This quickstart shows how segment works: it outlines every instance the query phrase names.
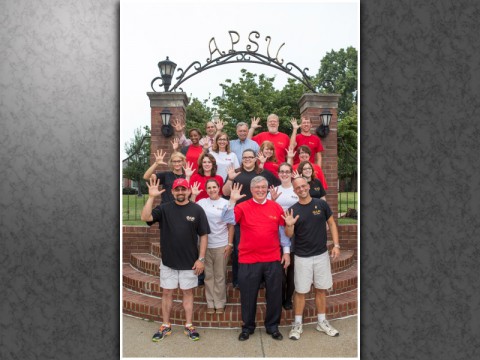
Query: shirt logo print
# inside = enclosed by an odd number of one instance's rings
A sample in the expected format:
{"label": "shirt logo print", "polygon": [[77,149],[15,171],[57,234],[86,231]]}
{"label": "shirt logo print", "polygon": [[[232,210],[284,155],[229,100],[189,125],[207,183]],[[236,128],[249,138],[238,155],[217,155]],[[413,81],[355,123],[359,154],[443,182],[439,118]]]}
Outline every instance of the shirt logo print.
{"label": "shirt logo print", "polygon": [[195,217],[189,216],[188,217],[187,215],[186,220],[191,222],[195,221]]}

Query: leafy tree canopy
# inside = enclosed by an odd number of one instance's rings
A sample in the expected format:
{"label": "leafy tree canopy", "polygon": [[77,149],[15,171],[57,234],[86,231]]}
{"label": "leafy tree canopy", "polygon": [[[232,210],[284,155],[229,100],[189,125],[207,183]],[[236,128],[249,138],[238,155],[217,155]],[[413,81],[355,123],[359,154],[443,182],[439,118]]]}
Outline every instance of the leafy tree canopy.
{"label": "leafy tree canopy", "polygon": [[326,83],[321,85],[320,91],[324,93],[336,93],[341,94],[338,106],[338,116],[340,121],[345,117],[354,104],[357,104],[357,81],[358,77],[357,66],[357,60],[358,56],[356,48],[350,47],[346,49],[340,49],[338,52],[333,50],[325,55],[321,62],[320,68],[316,77],[316,83],[326,80],[332,80],[334,84],[334,88],[331,84]]}
{"label": "leafy tree canopy", "polygon": [[143,188],[143,175],[150,165],[149,166],[150,148],[150,129],[148,125],[134,130],[134,137],[129,142],[125,143],[125,151],[128,156],[126,160],[123,163],[123,177],[138,182]]}

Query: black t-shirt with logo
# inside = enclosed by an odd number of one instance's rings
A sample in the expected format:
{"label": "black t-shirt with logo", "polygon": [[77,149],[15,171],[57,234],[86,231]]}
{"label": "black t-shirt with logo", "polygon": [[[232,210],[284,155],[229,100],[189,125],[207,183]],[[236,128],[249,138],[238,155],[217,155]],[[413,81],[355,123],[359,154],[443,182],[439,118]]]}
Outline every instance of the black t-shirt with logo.
{"label": "black t-shirt with logo", "polygon": [[232,185],[236,183],[243,185],[241,193],[247,195],[236,202],[237,205],[252,198],[252,194],[250,188],[251,180],[257,176],[261,176],[266,178],[269,187],[273,185],[274,186],[279,186],[281,183],[281,181],[273,175],[270,171],[263,169],[263,171],[258,174],[253,170],[251,171],[241,171],[235,178]]}
{"label": "black t-shirt with logo", "polygon": [[294,204],[289,210],[293,210],[293,217],[300,216],[294,226],[295,246],[295,255],[302,257],[309,257],[319,255],[327,251],[327,237],[326,224],[328,219],[332,216],[332,212],[329,206],[324,200],[313,198],[311,202],[305,205],[298,203]]}
{"label": "black t-shirt with logo", "polygon": [[210,229],[206,215],[203,209],[197,204],[190,202],[185,205],[179,205],[173,202],[159,205],[152,210],[153,222],[147,222],[148,226],[158,221],[160,229],[160,242],[162,261],[163,264],[175,270],[190,270],[199,256],[198,245],[198,237],[210,233]]}
{"label": "black t-shirt with logo", "polygon": [[319,180],[316,178],[309,182],[310,188],[310,192],[309,190],[310,195],[312,198],[316,198],[318,199],[326,195],[326,192],[322,184]]}

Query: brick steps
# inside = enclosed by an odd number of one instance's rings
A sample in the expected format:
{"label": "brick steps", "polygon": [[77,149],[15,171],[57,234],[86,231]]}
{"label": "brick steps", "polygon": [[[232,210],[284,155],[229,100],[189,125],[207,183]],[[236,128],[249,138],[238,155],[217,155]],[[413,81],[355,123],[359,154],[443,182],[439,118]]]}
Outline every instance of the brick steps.
{"label": "brick steps", "polygon": [[[140,271],[150,275],[159,276],[160,272],[160,259],[154,254],[138,253],[131,254],[130,262],[132,266]],[[354,252],[350,250],[343,250],[340,255],[339,258],[331,262],[331,267],[332,273],[340,272],[345,270],[352,266],[354,259]],[[231,282],[231,267],[230,264],[227,268],[227,280]]]}
{"label": "brick steps", "polygon": [[[160,247],[160,242],[152,242],[150,246],[150,253],[158,258],[162,257],[161,256]],[[327,246],[329,251],[332,249],[333,245],[333,241],[329,240],[328,242],[327,240]]]}
{"label": "brick steps", "polygon": [[[140,293],[161,298],[162,294],[160,286],[159,275],[149,275],[132,266],[131,264],[123,264],[123,286],[130,290]],[[357,274],[357,264],[355,263],[344,271],[333,274],[333,284],[332,289],[327,293],[330,295],[338,294],[352,290],[357,288],[358,279]],[[231,283],[227,283],[227,303],[240,303],[240,290],[234,289]],[[202,286],[194,289],[194,302],[205,303],[205,288]],[[178,289],[173,292],[173,299],[181,302],[182,296],[181,291]],[[265,302],[265,289],[260,289],[258,299],[259,304]],[[305,298],[310,299],[314,299],[314,292],[312,290]],[[146,258],[149,254],[135,254],[141,255],[136,258]]]}
{"label": "brick steps", "polygon": [[[161,252],[159,242],[154,242],[149,245],[151,253],[131,253],[123,265],[123,312],[136,317],[156,321],[161,321],[161,314],[162,292],[159,279],[159,268]],[[352,250],[342,250],[340,257],[331,263],[331,267],[333,275],[333,285],[327,296],[327,319],[334,319],[354,315],[358,312],[357,296],[358,276],[357,263]],[[227,304],[224,314],[206,315],[205,286],[194,288],[194,309],[193,320],[196,326],[204,327],[235,328],[241,327],[240,290],[232,288],[231,279],[231,267],[230,264],[227,268]],[[171,323],[179,325],[185,323],[185,316],[182,304],[182,290],[176,289],[173,295],[173,305],[171,313]],[[314,297],[314,287],[306,296],[306,301],[304,313],[304,323],[314,323],[317,319]],[[265,311],[265,289],[260,289],[257,304],[257,326],[263,327],[263,322]],[[282,309],[281,325],[289,325],[293,322],[294,316],[293,310],[286,311]],[[330,240],[327,244],[329,251],[334,245]]]}
{"label": "brick steps", "polygon": [[[123,313],[145,319],[156,321],[162,321],[161,314],[161,299],[143,294],[138,293],[128,290],[124,286],[123,291]],[[193,321],[196,326],[203,327],[236,328],[241,327],[241,312],[240,303],[231,304],[227,304],[224,314],[216,314],[210,315],[206,314],[207,307],[206,304],[194,303],[193,317]],[[327,318],[332,319],[344,317],[357,314],[357,289],[344,293],[327,297]],[[174,301],[172,308],[170,319],[171,323],[180,325],[185,322],[185,315],[181,301]],[[304,313],[304,324],[313,323],[317,321],[317,317],[315,309],[315,304],[313,298],[306,301]],[[282,326],[292,324],[294,317],[293,310],[286,311],[282,308],[282,316],[280,324]],[[256,326],[262,327],[265,311],[265,304],[257,304]]]}

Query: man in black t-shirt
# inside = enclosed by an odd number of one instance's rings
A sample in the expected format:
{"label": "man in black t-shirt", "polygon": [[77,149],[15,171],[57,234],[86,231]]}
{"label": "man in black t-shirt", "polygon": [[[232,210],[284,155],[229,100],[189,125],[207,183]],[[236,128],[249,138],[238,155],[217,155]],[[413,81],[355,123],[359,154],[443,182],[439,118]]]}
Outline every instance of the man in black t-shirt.
{"label": "man in black t-shirt", "polygon": [[312,198],[309,193],[310,187],[306,179],[299,177],[292,181],[295,194],[299,197],[299,201],[285,212],[285,234],[289,237],[295,236],[295,269],[294,280],[295,286],[294,305],[295,321],[289,335],[289,339],[298,340],[303,331],[302,324],[302,317],[305,304],[305,294],[309,292],[313,282],[315,290],[315,301],[318,319],[317,330],[331,336],[338,336],[339,332],[330,325],[326,318],[326,290],[332,287],[333,283],[327,245],[327,235],[326,224],[328,223],[334,245],[331,258],[336,259],[340,253],[340,248],[337,229],[331,209],[325,201],[321,199]]}
{"label": "man in black t-shirt", "polygon": [[[173,292],[178,286],[182,290],[186,321],[184,332],[191,340],[199,340],[199,335],[192,324],[193,308],[193,290],[198,284],[197,276],[204,271],[204,261],[207,245],[207,238],[210,229],[204,210],[198,205],[189,201],[189,197],[191,192],[188,181],[182,178],[176,179],[172,186],[172,193],[175,201],[160,205],[152,209],[155,198],[162,194],[166,190],[158,190],[159,180],[150,178],[149,189],[149,197],[142,211],[141,217],[142,221],[146,221],[149,226],[158,221],[160,229],[160,245],[162,257],[160,267],[160,285],[162,289],[162,313],[163,323],[158,332],[154,334],[152,341],[159,341],[171,334],[170,315],[173,302]],[[198,249],[198,237],[200,237],[200,249]]]}

